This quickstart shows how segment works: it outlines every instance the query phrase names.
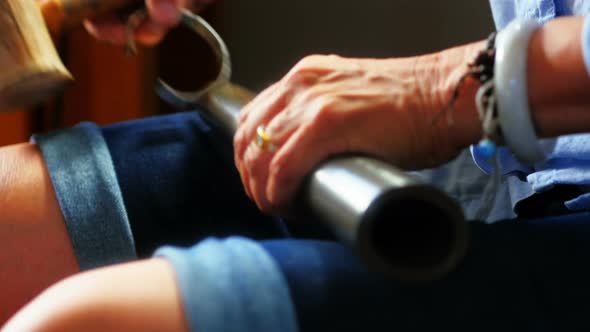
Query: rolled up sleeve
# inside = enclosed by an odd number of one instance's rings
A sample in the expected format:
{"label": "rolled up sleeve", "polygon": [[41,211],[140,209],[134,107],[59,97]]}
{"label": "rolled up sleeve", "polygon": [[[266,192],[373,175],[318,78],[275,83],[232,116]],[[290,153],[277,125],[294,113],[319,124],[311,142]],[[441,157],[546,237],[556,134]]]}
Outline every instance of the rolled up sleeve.
{"label": "rolled up sleeve", "polygon": [[80,268],[84,270],[134,259],[136,255],[133,237],[112,160],[109,151],[99,128],[92,123],[84,123],[72,128],[48,133],[34,135],[31,140],[38,145],[45,161],[74,249]]}
{"label": "rolled up sleeve", "polygon": [[294,308],[286,280],[276,262],[258,243],[243,237],[230,237],[225,239],[209,238],[202,241],[190,248],[164,247],[155,252],[155,256],[166,258],[174,267],[188,325],[191,331],[219,331],[294,332],[298,330]]}

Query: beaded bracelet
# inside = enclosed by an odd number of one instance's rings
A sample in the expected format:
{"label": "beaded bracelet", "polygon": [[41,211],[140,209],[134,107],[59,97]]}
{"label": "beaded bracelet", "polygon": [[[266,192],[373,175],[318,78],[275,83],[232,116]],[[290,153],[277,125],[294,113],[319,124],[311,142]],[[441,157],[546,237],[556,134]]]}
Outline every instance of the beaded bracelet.
{"label": "beaded bracelet", "polygon": [[484,157],[489,159],[496,155],[496,145],[503,143],[502,135],[499,126],[497,118],[497,108],[496,99],[494,93],[494,75],[496,50],[495,43],[497,36],[495,32],[488,37],[486,49],[478,53],[471,65],[475,77],[481,84],[476,94],[475,100],[479,118],[482,124],[483,137],[475,148]]}
{"label": "beaded bracelet", "polygon": [[544,155],[537,139],[529,109],[526,76],[526,65],[528,46],[531,35],[539,26],[537,22],[513,20],[505,29],[498,33],[492,33],[487,40],[486,48],[478,53],[474,60],[468,64],[468,70],[460,79],[455,89],[448,107],[442,113],[450,109],[458,96],[459,87],[465,78],[471,77],[479,81],[481,85],[476,94],[475,101],[477,111],[482,125],[483,137],[474,148],[480,156],[490,159],[496,155],[497,145],[506,145],[518,160],[527,165],[531,165],[544,159]]}
{"label": "beaded bracelet", "polygon": [[[486,48],[478,52],[474,60],[469,63],[467,72],[461,76],[454,90],[450,101],[446,108],[438,114],[434,119],[435,122],[440,115],[450,111],[458,97],[460,88],[462,83],[466,78],[470,77],[478,81],[481,85],[476,95],[476,106],[482,126],[483,132],[483,137],[475,147],[478,151],[478,153],[488,159],[494,156],[496,152],[496,144],[502,143],[502,136],[498,127],[496,105],[494,95],[494,88],[493,81],[496,49],[495,42],[497,34],[493,31],[487,39]],[[452,123],[452,118],[450,112],[447,122]]]}

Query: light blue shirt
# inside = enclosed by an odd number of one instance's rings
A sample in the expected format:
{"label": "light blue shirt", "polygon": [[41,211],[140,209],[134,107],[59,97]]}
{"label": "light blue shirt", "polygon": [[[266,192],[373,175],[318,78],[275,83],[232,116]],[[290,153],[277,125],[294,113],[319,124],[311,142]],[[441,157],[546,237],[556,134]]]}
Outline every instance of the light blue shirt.
{"label": "light blue shirt", "polygon": [[[545,161],[538,164],[533,167],[528,167],[518,162],[507,148],[501,148],[499,152],[501,174],[512,175],[506,180],[513,208],[517,202],[530,196],[536,192],[541,192],[561,184],[569,184],[578,185],[587,192],[564,203],[571,210],[582,210],[590,208],[590,162],[590,134],[577,134],[557,137],[556,139],[548,139],[540,140],[547,157]],[[559,16],[574,15],[586,16],[581,40],[586,69],[590,76],[590,1],[586,0],[490,0],[493,17],[497,29],[501,30],[515,18],[532,19],[536,20],[540,23],[544,23]],[[493,168],[487,163],[485,158],[472,149],[472,155],[477,165],[488,174]]]}

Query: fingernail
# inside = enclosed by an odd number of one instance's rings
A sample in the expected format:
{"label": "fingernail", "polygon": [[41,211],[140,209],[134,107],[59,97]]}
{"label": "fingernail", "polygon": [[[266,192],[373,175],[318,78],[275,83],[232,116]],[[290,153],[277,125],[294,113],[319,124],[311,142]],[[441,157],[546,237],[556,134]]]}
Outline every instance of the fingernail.
{"label": "fingernail", "polygon": [[158,21],[163,24],[170,25],[177,23],[179,15],[179,11],[175,4],[167,1],[159,3],[156,8]]}

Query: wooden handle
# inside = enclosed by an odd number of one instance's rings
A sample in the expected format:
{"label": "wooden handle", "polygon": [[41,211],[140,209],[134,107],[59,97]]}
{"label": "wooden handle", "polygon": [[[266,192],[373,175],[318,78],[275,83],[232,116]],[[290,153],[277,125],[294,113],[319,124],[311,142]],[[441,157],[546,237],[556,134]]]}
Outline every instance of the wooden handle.
{"label": "wooden handle", "polygon": [[120,10],[132,6],[138,8],[142,5],[142,1],[132,0],[36,0],[40,7],[47,25],[52,34],[56,34],[65,28],[74,26],[81,23],[84,19],[94,17],[110,11]]}

